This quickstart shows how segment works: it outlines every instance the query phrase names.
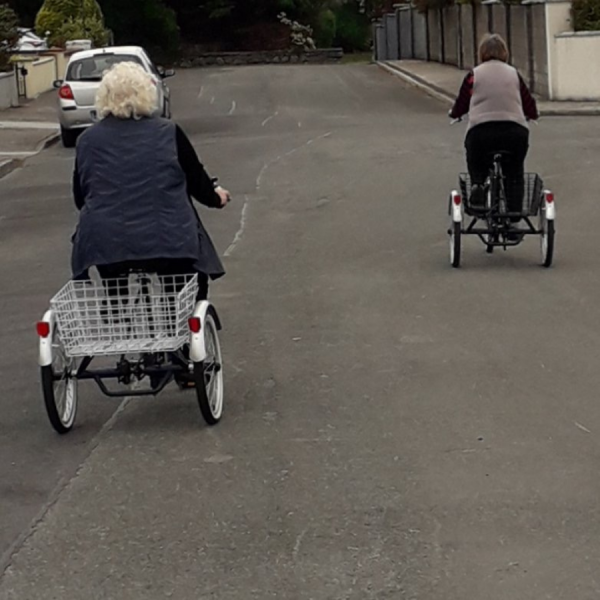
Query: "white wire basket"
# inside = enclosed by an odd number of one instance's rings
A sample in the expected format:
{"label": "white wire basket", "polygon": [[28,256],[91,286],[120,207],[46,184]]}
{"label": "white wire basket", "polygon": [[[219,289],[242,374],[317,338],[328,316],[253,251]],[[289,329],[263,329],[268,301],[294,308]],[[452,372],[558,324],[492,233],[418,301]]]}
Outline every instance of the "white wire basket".
{"label": "white wire basket", "polygon": [[189,341],[188,319],[194,311],[198,289],[197,275],[162,276],[141,274],[133,274],[123,279],[107,279],[100,281],[71,281],[50,301],[59,329],[61,342],[67,355],[71,357],[149,353],[176,351]]}

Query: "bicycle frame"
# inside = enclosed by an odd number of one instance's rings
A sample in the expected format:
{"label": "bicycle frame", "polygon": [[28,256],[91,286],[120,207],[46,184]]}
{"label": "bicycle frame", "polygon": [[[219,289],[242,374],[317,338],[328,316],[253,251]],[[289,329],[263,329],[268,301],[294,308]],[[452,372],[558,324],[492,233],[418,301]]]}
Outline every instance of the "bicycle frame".
{"label": "bicycle frame", "polygon": [[[525,223],[526,227],[516,231],[512,226],[511,217],[517,216],[516,213],[509,213],[507,209],[505,182],[501,161],[503,155],[495,154],[493,164],[485,185],[487,189],[485,215],[472,216],[472,220],[462,233],[477,235],[481,241],[489,247],[507,247],[519,245],[526,235],[539,235],[542,231],[534,226],[529,216],[518,215]],[[486,221],[487,227],[477,227],[478,221]],[[509,238],[510,233],[515,239]]]}

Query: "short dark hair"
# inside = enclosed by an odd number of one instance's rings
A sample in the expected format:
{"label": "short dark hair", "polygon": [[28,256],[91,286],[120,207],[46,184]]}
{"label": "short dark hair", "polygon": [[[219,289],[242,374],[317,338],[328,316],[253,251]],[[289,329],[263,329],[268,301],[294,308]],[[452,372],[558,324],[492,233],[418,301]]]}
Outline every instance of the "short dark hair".
{"label": "short dark hair", "polygon": [[492,60],[498,60],[504,62],[508,62],[509,56],[509,52],[508,47],[504,39],[498,34],[486,34],[481,40],[479,48],[479,54],[480,62],[483,63]]}

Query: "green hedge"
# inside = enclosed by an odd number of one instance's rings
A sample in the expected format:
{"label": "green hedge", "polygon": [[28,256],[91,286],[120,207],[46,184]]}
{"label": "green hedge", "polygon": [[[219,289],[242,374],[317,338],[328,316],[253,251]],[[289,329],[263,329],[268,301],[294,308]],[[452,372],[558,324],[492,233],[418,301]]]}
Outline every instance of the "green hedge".
{"label": "green hedge", "polygon": [[84,0],[83,6],[81,0],[45,0],[36,18],[36,31],[38,35],[45,36],[46,32],[55,33],[69,19],[83,18],[88,19],[103,19],[102,12],[96,0]]}
{"label": "green hedge", "polygon": [[[17,29],[18,25],[18,18],[14,10],[4,4],[0,4],[0,40],[3,40],[6,44],[6,46],[11,47],[18,39],[18,33]],[[9,55],[4,48],[0,47],[0,72],[9,69]]]}
{"label": "green hedge", "polygon": [[341,5],[336,11],[336,33],[333,46],[342,47],[346,53],[367,51],[369,48],[371,37],[371,30],[370,21],[367,15],[359,11],[359,3],[355,1]]}
{"label": "green hedge", "polygon": [[572,5],[572,14],[573,26],[575,31],[600,31],[600,0],[573,0]]}

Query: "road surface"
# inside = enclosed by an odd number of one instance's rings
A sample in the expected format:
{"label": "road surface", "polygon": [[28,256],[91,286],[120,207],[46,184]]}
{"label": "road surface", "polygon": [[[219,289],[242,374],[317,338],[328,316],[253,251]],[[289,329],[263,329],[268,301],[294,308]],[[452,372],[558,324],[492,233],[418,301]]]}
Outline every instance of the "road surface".
{"label": "road surface", "polygon": [[599,173],[600,141],[596,119],[548,119],[533,132],[530,168],[541,171],[558,201],[558,242],[555,268],[540,269],[537,240],[489,257],[476,239],[465,242],[463,269],[453,271],[447,263],[447,195],[463,165],[462,128],[449,128],[443,106],[369,65],[348,66],[264,67],[181,72],[173,81],[176,120],[187,130],[206,164],[232,190],[236,201],[224,212],[202,212],[229,272],[211,291],[225,324],[226,414],[218,428],[205,428],[192,395],[171,390],[156,400],[107,401],[90,384],[80,387],[81,411],[76,431],[63,439],[54,434],[46,420],[39,391],[34,324],[52,295],[68,277],[69,238],[77,219],[68,194],[73,152],[55,147],[0,182],[0,371],[2,382],[0,432],[0,600],[93,599],[346,600],[385,599],[444,600],[596,599],[600,597],[599,486],[600,438],[600,340]]}

